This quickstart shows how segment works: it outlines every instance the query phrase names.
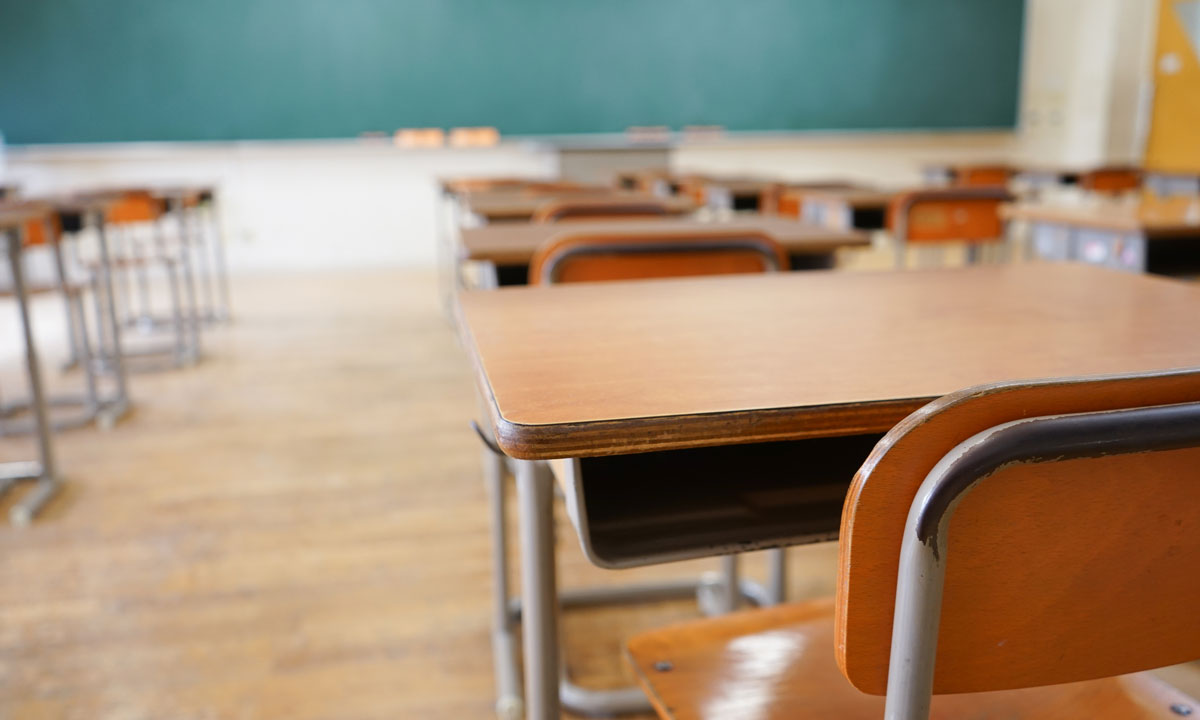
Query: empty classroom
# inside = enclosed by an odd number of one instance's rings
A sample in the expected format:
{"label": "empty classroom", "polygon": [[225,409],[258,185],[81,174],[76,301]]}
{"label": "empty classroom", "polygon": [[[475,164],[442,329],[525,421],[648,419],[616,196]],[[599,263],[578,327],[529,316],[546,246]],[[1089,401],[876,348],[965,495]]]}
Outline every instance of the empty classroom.
{"label": "empty classroom", "polygon": [[1200,712],[1200,368],[1200,5],[1200,0],[892,0],[712,3],[393,0],[0,0],[0,718],[19,720],[367,720],[402,718],[761,720],[1181,719]]}

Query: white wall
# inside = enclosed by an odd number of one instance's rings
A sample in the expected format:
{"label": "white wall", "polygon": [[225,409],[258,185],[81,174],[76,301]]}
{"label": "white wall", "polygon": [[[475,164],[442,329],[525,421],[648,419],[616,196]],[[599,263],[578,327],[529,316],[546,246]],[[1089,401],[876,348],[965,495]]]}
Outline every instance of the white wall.
{"label": "white wall", "polygon": [[324,141],[320,142],[278,142],[135,144],[9,148],[7,179],[18,183],[25,194],[54,193],[99,186],[212,182],[219,186],[230,266],[233,271],[383,266],[433,266],[435,257],[437,178],[480,175],[513,175],[550,178],[557,174],[557,153],[533,143],[506,143],[490,149],[401,149],[380,141]]}
{"label": "white wall", "polygon": [[1152,0],[1027,0],[1019,128],[1021,143],[1018,159],[1032,163],[1084,166],[1112,163],[1138,163],[1141,158],[1148,115],[1156,5]]}
{"label": "white wall", "polygon": [[843,179],[884,186],[908,186],[922,182],[921,170],[930,164],[981,161],[1006,161],[1018,149],[1018,138],[1011,132],[881,133],[825,133],[795,134],[784,137],[756,137],[734,138],[719,142],[684,144],[675,151],[672,167],[681,172],[766,176],[793,181]]}

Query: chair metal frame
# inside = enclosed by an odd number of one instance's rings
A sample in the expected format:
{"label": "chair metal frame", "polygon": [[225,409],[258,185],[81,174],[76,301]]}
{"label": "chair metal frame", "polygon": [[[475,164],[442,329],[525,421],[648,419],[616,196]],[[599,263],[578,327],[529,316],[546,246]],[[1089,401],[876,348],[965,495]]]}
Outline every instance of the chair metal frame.
{"label": "chair metal frame", "polygon": [[944,580],[948,556],[947,537],[951,519],[959,502],[978,484],[1006,466],[1169,450],[1200,446],[1200,403],[1191,403],[1028,418],[1001,424],[972,436],[945,455],[927,475],[911,505],[902,540],[884,716],[889,720],[925,720],[929,717]]}

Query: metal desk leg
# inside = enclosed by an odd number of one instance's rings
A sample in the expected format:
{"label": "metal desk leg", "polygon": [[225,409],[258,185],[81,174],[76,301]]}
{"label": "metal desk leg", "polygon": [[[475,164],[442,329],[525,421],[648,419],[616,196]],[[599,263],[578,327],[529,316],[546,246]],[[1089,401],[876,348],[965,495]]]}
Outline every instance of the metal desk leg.
{"label": "metal desk leg", "polygon": [[218,286],[218,295],[220,307],[218,316],[214,319],[222,321],[230,319],[232,311],[227,262],[225,252],[225,243],[224,230],[216,210],[216,200],[215,195],[208,202],[207,211],[212,232],[213,257],[215,270],[214,271]]}
{"label": "metal desk leg", "polygon": [[199,207],[188,210],[181,205],[181,211],[185,214],[180,223],[192,226],[191,233],[195,243],[186,250],[193,253],[196,264],[196,273],[203,301],[200,316],[200,320],[216,320],[218,313],[214,291],[213,269],[210,267],[203,228],[198,215]]}
{"label": "metal desk leg", "polygon": [[[65,241],[64,237],[58,237],[53,244],[53,252],[58,275],[60,290],[63,295],[68,341],[69,356],[61,369],[65,371],[72,369],[81,363],[80,344],[81,333],[86,342],[86,320],[82,314],[82,300],[79,304],[79,317],[77,318],[71,295],[68,290],[62,246]],[[54,229],[47,220],[45,228],[46,237],[55,238]]]}
{"label": "metal desk leg", "polygon": [[510,601],[505,486],[505,458],[485,445],[482,452],[485,480],[490,501],[492,541],[493,591],[493,622],[492,637],[496,695],[495,711],[499,720],[520,720],[524,715],[517,656],[516,617],[509,609]]}
{"label": "metal desk leg", "polygon": [[29,465],[19,468],[16,474],[7,476],[9,483],[22,479],[34,479],[37,484],[33,491],[14,506],[11,511],[11,519],[14,524],[27,525],[57,491],[58,483],[55,462],[49,429],[49,419],[41,379],[40,367],[34,343],[21,258],[24,229],[19,234],[9,233],[4,238],[22,327],[32,408],[39,453],[39,471],[35,477]]}
{"label": "metal desk leg", "polygon": [[136,321],[138,327],[145,332],[151,331],[155,324],[148,268],[149,254],[142,243],[134,242],[131,257],[132,269],[136,274],[141,309]]}
{"label": "metal desk leg", "polygon": [[[61,239],[52,242],[52,252],[60,291],[65,301],[68,332],[70,336],[71,364],[78,364],[82,362],[85,382],[87,409],[88,416],[94,416],[99,412],[101,403],[98,393],[95,364],[92,359],[86,328],[86,319],[81,290],[74,293],[70,287],[61,245]],[[45,230],[48,237],[53,237],[48,221]]]}
{"label": "metal desk leg", "polygon": [[[111,257],[109,251],[104,212],[96,211],[91,218],[97,231],[99,259],[99,271],[94,298],[96,305],[99,346],[99,355],[112,374],[115,386],[115,393],[112,405],[122,414],[128,403],[127,385],[120,326],[117,316],[113,286]],[[106,352],[106,344],[110,346]]]}
{"label": "metal desk leg", "polygon": [[183,277],[185,294],[188,306],[187,310],[188,338],[190,346],[191,359],[198,362],[200,355],[200,322],[195,278],[191,263],[192,242],[188,228],[184,206],[181,198],[174,198],[174,202],[179,218],[180,248],[179,259],[180,270]]}
{"label": "metal desk leg", "polygon": [[767,595],[772,605],[778,605],[786,602],[787,586],[787,554],[785,548],[778,548],[767,551],[768,569]]}
{"label": "metal desk leg", "polygon": [[556,594],[554,530],[553,521],[553,481],[547,465],[528,461],[517,461],[516,478],[519,505],[523,612],[522,619],[527,717],[533,720],[558,720],[560,713],[559,692],[558,600]]}

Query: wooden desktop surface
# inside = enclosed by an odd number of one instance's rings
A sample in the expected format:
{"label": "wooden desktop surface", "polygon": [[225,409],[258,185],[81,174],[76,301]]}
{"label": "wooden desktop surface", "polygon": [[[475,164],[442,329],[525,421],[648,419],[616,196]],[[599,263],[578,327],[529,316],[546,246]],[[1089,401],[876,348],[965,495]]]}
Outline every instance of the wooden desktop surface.
{"label": "wooden desktop surface", "polygon": [[710,222],[687,218],[676,218],[572,222],[552,224],[506,223],[462,230],[461,251],[464,259],[489,261],[501,265],[528,264],[535,251],[552,237],[567,233],[684,232],[697,234],[743,230],[768,233],[791,254],[826,254],[842,247],[869,246],[870,234],[857,231],[834,230],[801,222],[794,219],[765,215],[740,215],[729,221]]}
{"label": "wooden desktop surface", "polygon": [[520,191],[505,191],[474,192],[464,195],[463,202],[468,210],[491,221],[502,220],[528,220],[541,205],[552,202],[601,198],[637,201],[665,202],[671,214],[682,214],[694,211],[697,207],[691,199],[680,197],[667,197],[663,198],[645,193],[635,193],[607,190],[565,193],[532,194]]}
{"label": "wooden desktop surface", "polygon": [[462,325],[499,443],[508,454],[525,459],[593,456],[696,446],[882,432],[932,398],[973,385],[999,381],[1200,366],[1200,334],[1183,332],[1200,310],[1200,286],[1068,263],[900,272],[821,272],[516,288],[462,293]]}
{"label": "wooden desktop surface", "polygon": [[1000,211],[1006,219],[1077,226],[1120,232],[1139,232],[1158,237],[1200,236],[1200,200],[1184,196],[1166,198],[1145,198],[1135,202],[1120,200],[1096,202],[1074,205],[1047,203],[1020,203],[1006,206]]}

